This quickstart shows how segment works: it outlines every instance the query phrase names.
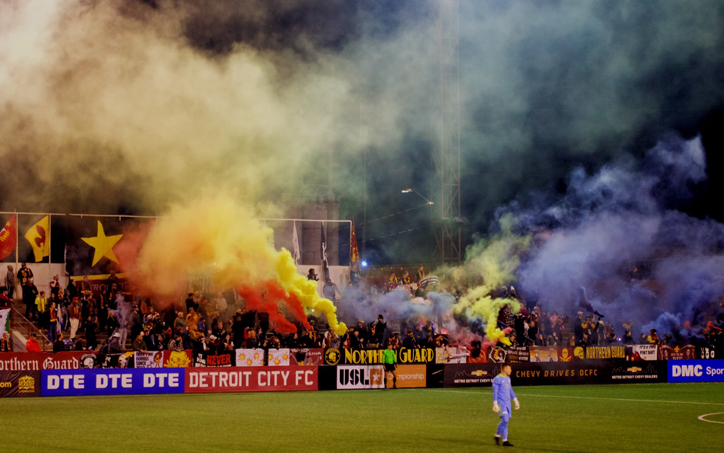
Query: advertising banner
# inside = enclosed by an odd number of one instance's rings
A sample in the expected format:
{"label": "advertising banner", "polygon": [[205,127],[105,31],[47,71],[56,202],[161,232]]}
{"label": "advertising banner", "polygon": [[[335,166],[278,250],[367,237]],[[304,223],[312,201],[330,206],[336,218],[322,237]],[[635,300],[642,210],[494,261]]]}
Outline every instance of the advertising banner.
{"label": "advertising banner", "polygon": [[176,351],[171,351],[167,350],[163,352],[163,368],[184,368],[193,366],[192,355],[192,350]]}
{"label": "advertising banner", "polygon": [[643,344],[639,345],[634,345],[630,346],[632,349],[632,353],[629,360],[638,361],[643,360],[650,361],[654,361],[658,359],[658,346],[654,344]]}
{"label": "advertising banner", "polygon": [[618,362],[611,370],[611,381],[630,382],[667,382],[667,369],[666,362],[654,361],[644,361],[647,363],[633,363],[629,362],[625,363]]}
{"label": "advertising banner", "polygon": [[0,398],[7,397],[25,397],[40,396],[40,371],[0,371]]}
{"label": "advertising banner", "polygon": [[493,363],[481,364],[453,364],[445,366],[444,373],[444,387],[471,387],[490,386],[494,377],[500,372],[501,365]]}
{"label": "advertising banner", "polygon": [[254,366],[264,366],[265,358],[265,350],[258,348],[256,349],[237,349],[235,352],[235,356],[236,360],[235,362],[237,367],[245,366],[249,367]]}
{"label": "advertising banner", "polygon": [[558,362],[559,353],[557,347],[529,347],[530,358],[530,362]]}
{"label": "advertising banner", "polygon": [[94,369],[92,370],[43,370],[41,376],[41,396],[71,396],[104,395],[162,394],[184,392],[184,369],[128,369],[118,370]]}
{"label": "advertising banner", "polygon": [[163,365],[163,351],[151,351],[149,352],[135,352],[134,359],[135,368],[161,368]]}
{"label": "advertising banner", "polygon": [[673,383],[702,382],[724,382],[724,360],[675,360],[673,361],[668,361],[668,382]]}
{"label": "advertising banner", "polygon": [[92,368],[95,364],[95,353],[87,351],[68,351],[53,354],[47,353],[0,353],[0,371],[14,371],[56,369],[69,369]]}
{"label": "advertising banner", "polygon": [[290,366],[290,348],[283,348],[281,349],[268,349],[268,366]]}
{"label": "advertising banner", "polygon": [[[396,386],[399,388],[425,388],[427,384],[427,372],[426,365],[416,364],[418,365],[399,365],[397,369],[398,375]],[[386,386],[389,388],[393,388],[393,381],[390,374],[390,379],[387,379],[387,373],[385,373]]]}
{"label": "advertising banner", "polygon": [[692,360],[696,359],[696,350],[694,346],[688,345],[683,347],[675,346],[674,347],[668,346],[659,346],[659,360]]}
{"label": "advertising banner", "polygon": [[470,353],[467,349],[463,348],[453,347],[445,347],[441,348],[436,348],[435,350],[436,358],[435,363],[442,364],[463,363],[467,363]]}
{"label": "advertising banner", "polygon": [[310,367],[288,366],[277,368],[257,367],[207,368],[203,369],[186,368],[185,393],[220,393],[274,391],[305,391],[318,389],[318,367]]}
{"label": "advertising banner", "polygon": [[290,365],[307,366],[315,366],[324,365],[324,349],[320,348],[292,348],[290,351]]}
{"label": "advertising banner", "polygon": [[341,365],[337,367],[337,390],[352,389],[380,389],[384,388],[384,370],[382,365]]}
{"label": "advertising banner", "polygon": [[[370,365],[381,364],[384,349],[359,350],[343,349],[341,352],[341,363],[348,364]],[[422,348],[408,349],[404,347],[395,351],[397,359],[399,364],[422,364],[435,362],[435,349],[427,348]]]}
{"label": "advertising banner", "polygon": [[585,359],[626,359],[626,352],[624,346],[589,346],[585,348]]}
{"label": "advertising banner", "polygon": [[222,353],[220,354],[214,353],[208,352],[198,352],[194,353],[194,367],[230,367],[234,365],[234,355],[231,353]]}

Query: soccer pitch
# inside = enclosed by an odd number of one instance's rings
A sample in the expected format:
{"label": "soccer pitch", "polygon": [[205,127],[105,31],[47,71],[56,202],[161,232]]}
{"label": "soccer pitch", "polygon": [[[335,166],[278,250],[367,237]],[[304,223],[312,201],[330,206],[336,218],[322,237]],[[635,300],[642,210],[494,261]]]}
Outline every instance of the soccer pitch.
{"label": "soccer pitch", "polygon": [[[498,450],[492,439],[499,419],[492,413],[491,388],[346,391],[97,397],[21,398],[0,400],[2,450],[7,452],[72,451],[115,452],[207,452],[267,451],[271,452],[326,451],[378,452],[397,451],[434,452],[472,452]],[[693,452],[718,450],[724,437],[724,384],[635,384],[631,385],[583,386],[516,387],[522,410],[515,412],[510,424],[510,441],[516,446],[510,450],[550,452]],[[710,414],[704,422],[698,417]]]}

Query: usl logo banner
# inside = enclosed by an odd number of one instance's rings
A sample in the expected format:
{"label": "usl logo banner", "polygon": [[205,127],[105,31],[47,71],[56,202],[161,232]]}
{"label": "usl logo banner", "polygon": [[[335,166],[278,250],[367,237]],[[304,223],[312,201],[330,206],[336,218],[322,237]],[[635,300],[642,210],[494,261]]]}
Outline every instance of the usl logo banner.
{"label": "usl logo banner", "polygon": [[186,393],[220,393],[266,391],[302,391],[318,389],[318,367],[308,367],[286,366],[281,368],[261,367],[240,367],[222,368],[186,369],[186,384],[185,389]]}
{"label": "usl logo banner", "polygon": [[677,360],[668,362],[669,377],[668,382],[673,383],[700,382],[724,382],[724,360]]}
{"label": "usl logo banner", "polygon": [[337,389],[380,389],[384,388],[384,370],[382,365],[360,365],[358,366],[346,365],[344,366],[337,366]]}
{"label": "usl logo banner", "polygon": [[161,370],[147,369],[94,369],[92,370],[43,370],[41,376],[41,396],[48,396],[118,395],[151,394],[184,393],[185,375],[183,369],[165,369]]}

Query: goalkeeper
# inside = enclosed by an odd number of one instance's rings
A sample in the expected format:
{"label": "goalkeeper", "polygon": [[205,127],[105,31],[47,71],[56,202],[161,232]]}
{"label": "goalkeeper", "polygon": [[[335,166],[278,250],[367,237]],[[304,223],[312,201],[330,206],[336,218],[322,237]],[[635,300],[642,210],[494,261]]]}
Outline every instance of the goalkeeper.
{"label": "goalkeeper", "polygon": [[512,416],[511,405],[511,400],[514,402],[516,411],[520,409],[520,404],[512,388],[510,376],[512,371],[511,365],[507,363],[502,365],[501,373],[493,379],[493,412],[499,415],[501,419],[494,439],[496,444],[500,445],[502,436],[502,445],[510,447],[514,446],[508,440],[508,425],[509,421]]}

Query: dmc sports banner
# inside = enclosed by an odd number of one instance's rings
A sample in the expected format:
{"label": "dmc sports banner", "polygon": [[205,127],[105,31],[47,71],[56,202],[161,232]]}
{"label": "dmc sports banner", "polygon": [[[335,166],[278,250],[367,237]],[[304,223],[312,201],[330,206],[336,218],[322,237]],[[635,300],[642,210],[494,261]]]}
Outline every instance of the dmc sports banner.
{"label": "dmc sports banner", "polygon": [[[340,352],[340,363],[347,364],[368,365],[381,364],[384,349],[356,350],[347,349],[342,349]],[[422,364],[435,362],[435,349],[427,348],[422,348],[408,349],[404,347],[394,351],[396,355],[398,364]]]}
{"label": "dmc sports banner", "polygon": [[157,394],[184,393],[185,375],[183,369],[170,369],[124,369],[112,370],[104,369],[82,370],[42,370],[41,375],[41,396],[71,396]]}
{"label": "dmc sports banner", "polygon": [[96,353],[88,351],[68,351],[51,354],[49,353],[0,353],[0,371],[15,371],[56,369],[69,369],[92,368],[96,365]]}
{"label": "dmc sports banner", "polygon": [[234,366],[234,354],[230,353],[222,353],[220,354],[214,353],[208,352],[198,352],[194,353],[194,367],[230,367]]}
{"label": "dmc sports banner", "polygon": [[197,369],[191,368],[186,368],[185,393],[216,393],[239,392],[276,391],[306,391],[318,389],[318,367],[285,366],[277,368],[271,367],[248,367],[214,368]]}
{"label": "dmc sports banner", "polygon": [[648,361],[653,361],[658,360],[658,346],[654,344],[642,344],[640,345],[634,345],[630,346],[632,352],[629,359],[635,361],[639,361],[643,360]]}
{"label": "dmc sports banner", "polygon": [[704,382],[724,382],[724,360],[677,360],[667,362],[668,368],[668,382],[673,383]]}
{"label": "dmc sports banner", "polygon": [[236,349],[235,354],[235,363],[237,367],[248,366],[246,367],[257,366],[265,366],[265,350],[258,348],[256,349]]}
{"label": "dmc sports banner", "polygon": [[0,374],[0,398],[7,397],[27,397],[40,396],[40,383],[41,371],[2,371]]}
{"label": "dmc sports banner", "polygon": [[336,367],[337,375],[337,383],[336,387],[338,390],[355,389],[382,389],[385,385],[384,370],[382,365],[341,365]]}

